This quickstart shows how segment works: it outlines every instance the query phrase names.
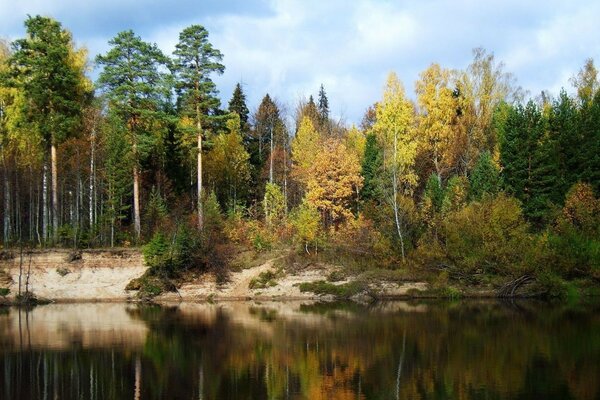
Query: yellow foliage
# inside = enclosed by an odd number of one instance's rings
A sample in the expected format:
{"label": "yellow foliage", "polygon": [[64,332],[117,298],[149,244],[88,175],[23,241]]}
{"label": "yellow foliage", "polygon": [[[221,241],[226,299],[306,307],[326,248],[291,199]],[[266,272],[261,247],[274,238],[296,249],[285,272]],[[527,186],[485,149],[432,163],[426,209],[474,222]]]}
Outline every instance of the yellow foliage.
{"label": "yellow foliage", "polygon": [[419,112],[419,124],[418,128],[421,151],[428,153],[437,173],[441,176],[447,171],[454,166],[458,155],[451,151],[457,148],[453,143],[457,140],[456,131],[453,127],[457,106],[457,102],[449,85],[450,71],[442,68],[434,63],[420,74],[420,79],[415,83]]}
{"label": "yellow foliage", "polygon": [[329,139],[324,144],[323,149],[319,151],[309,169],[309,175],[306,198],[307,202],[315,207],[322,213],[323,221],[327,226],[336,225],[346,219],[353,217],[350,208],[350,203],[362,186],[363,178],[360,174],[360,165],[356,154],[349,151],[344,144],[334,139]]}
{"label": "yellow foliage", "polygon": [[317,156],[321,151],[321,137],[319,133],[315,128],[310,118],[306,116],[302,118],[299,128],[291,145],[292,159],[293,161],[292,174],[302,185],[307,185],[311,175],[311,169]]}
{"label": "yellow foliage", "polygon": [[392,183],[402,185],[407,190],[416,185],[417,179],[414,169],[417,147],[414,123],[414,108],[412,104],[405,96],[404,90],[396,74],[392,72],[388,77],[382,101],[377,103],[376,114],[376,121],[373,128],[384,149],[384,167],[393,173],[397,182]]}

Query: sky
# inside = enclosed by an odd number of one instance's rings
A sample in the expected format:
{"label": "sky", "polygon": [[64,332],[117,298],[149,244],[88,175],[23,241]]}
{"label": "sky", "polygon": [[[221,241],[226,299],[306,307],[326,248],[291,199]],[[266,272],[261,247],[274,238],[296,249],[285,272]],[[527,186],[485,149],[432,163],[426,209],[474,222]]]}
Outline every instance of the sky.
{"label": "sky", "polygon": [[[180,0],[163,1],[123,0],[0,0],[0,38],[11,40],[24,36],[23,21],[30,15],[38,14],[55,18],[71,31],[77,45],[88,47],[91,59],[109,49],[108,41],[122,30],[131,29],[144,40],[155,43],[167,54],[172,53],[180,31],[191,24],[200,24],[208,29],[210,42],[223,53],[226,69],[223,75],[214,77],[224,107],[228,103],[236,82],[242,82],[250,111],[255,110],[266,93],[277,99],[291,115],[300,100],[317,95],[320,84],[325,85],[332,116],[347,124],[359,123],[366,108],[381,97],[385,78],[390,71],[396,71],[410,97],[414,97],[414,83],[422,71],[434,61],[447,68],[465,69],[472,59],[472,49],[482,46],[504,64],[504,71],[514,74],[519,85],[535,98],[543,89],[556,96],[562,87],[571,90],[569,81],[590,57],[600,63],[600,1],[556,0],[535,1],[519,0],[424,0],[416,1],[366,0]],[[98,69],[91,72],[92,78],[98,75]]]}

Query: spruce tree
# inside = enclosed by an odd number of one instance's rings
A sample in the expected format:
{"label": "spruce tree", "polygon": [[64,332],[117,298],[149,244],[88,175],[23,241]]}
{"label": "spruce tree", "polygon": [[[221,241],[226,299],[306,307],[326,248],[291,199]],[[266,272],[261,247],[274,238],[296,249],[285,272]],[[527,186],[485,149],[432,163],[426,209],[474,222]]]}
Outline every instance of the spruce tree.
{"label": "spruce tree", "polygon": [[469,178],[469,197],[473,200],[481,200],[485,194],[495,195],[499,191],[500,185],[500,175],[499,170],[488,151],[484,151],[480,156]]}
{"label": "spruce tree", "polygon": [[246,136],[249,130],[248,120],[249,118],[249,112],[248,108],[246,104],[246,96],[242,89],[241,84],[237,83],[231,98],[229,102],[228,107],[229,112],[234,112],[238,114],[240,118],[241,131],[244,137]]}
{"label": "spruce tree", "polygon": [[321,84],[318,95],[318,107],[319,121],[319,125],[324,133],[329,133],[329,104],[327,96],[323,84]]}
{"label": "spruce tree", "polygon": [[380,186],[380,178],[383,168],[382,150],[377,141],[377,136],[371,133],[367,135],[364,154],[361,171],[361,174],[364,180],[363,186],[360,193],[360,197],[362,201],[378,201],[381,199]]}

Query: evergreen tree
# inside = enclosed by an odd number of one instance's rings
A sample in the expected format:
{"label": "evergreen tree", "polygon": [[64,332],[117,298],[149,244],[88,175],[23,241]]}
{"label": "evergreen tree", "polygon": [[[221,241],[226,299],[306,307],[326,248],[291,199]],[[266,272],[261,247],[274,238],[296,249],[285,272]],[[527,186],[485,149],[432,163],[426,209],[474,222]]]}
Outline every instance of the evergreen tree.
{"label": "evergreen tree", "polygon": [[580,130],[579,137],[581,141],[581,145],[576,150],[580,156],[581,163],[580,164],[579,179],[584,182],[591,184],[596,192],[600,194],[600,91],[597,91],[594,96],[591,102],[583,106],[580,112]]}
{"label": "evergreen tree", "polygon": [[380,178],[383,168],[382,150],[377,141],[377,136],[371,133],[367,135],[363,161],[361,168],[361,174],[364,180],[363,187],[361,191],[360,196],[363,201],[373,201],[377,202],[381,200],[380,186],[381,182]]}
{"label": "evergreen tree", "polygon": [[433,209],[436,213],[441,211],[442,205],[444,198],[444,190],[440,183],[440,180],[437,174],[432,173],[428,179],[426,183],[425,192],[425,198],[429,199],[429,201]]}
{"label": "evergreen tree", "polygon": [[88,96],[88,86],[84,75],[85,55],[78,54],[73,45],[71,35],[59,22],[47,17],[36,16],[28,18],[25,22],[27,38],[16,40],[13,44],[14,51],[9,60],[11,78],[8,83],[21,91],[25,101],[20,103],[23,107],[22,113],[30,129],[39,129],[44,142],[44,146],[50,154],[51,171],[52,215],[52,237],[56,242],[59,225],[57,146],[78,131],[82,122],[82,111]]}
{"label": "evergreen tree", "polygon": [[494,195],[500,190],[500,174],[499,170],[488,151],[484,151],[480,156],[469,178],[469,197],[473,200],[479,201],[487,194]]}
{"label": "evergreen tree", "polygon": [[319,120],[320,124],[319,125],[324,133],[329,133],[330,129],[329,128],[329,104],[327,96],[323,84],[321,84],[318,95],[318,108]]}
{"label": "evergreen tree", "polygon": [[229,112],[234,112],[238,114],[240,118],[241,130],[244,137],[248,134],[249,128],[249,112],[248,108],[246,104],[246,96],[242,89],[241,84],[237,83],[231,98],[229,102],[228,107]]}
{"label": "evergreen tree", "polygon": [[275,180],[275,151],[279,149],[287,149],[287,134],[285,129],[285,125],[281,117],[278,105],[271,98],[268,93],[263,99],[257,111],[254,116],[254,135],[256,139],[256,147],[252,149],[251,156],[254,152],[253,160],[259,174],[268,160],[268,176],[267,180],[273,184]]}
{"label": "evergreen tree", "polygon": [[194,120],[197,140],[197,201],[198,225],[201,230],[203,226],[203,219],[202,200],[203,196],[202,171],[203,134],[210,115],[215,115],[220,103],[216,95],[216,86],[210,76],[215,73],[222,74],[225,67],[221,63],[223,56],[219,50],[214,48],[208,39],[208,32],[202,25],[193,25],[184,29],[179,36],[179,41],[174,52],[174,67],[176,78],[176,88],[179,94],[178,100],[181,114]]}
{"label": "evergreen tree", "polygon": [[165,118],[162,108],[162,104],[170,89],[166,85],[166,74],[160,70],[165,67],[168,60],[155,44],[145,43],[130,30],[121,32],[108,42],[112,47],[105,55],[97,57],[97,63],[104,67],[98,78],[98,84],[106,93],[109,99],[109,104],[127,128],[128,141],[131,148],[133,168],[133,210],[135,235],[138,240],[141,232],[140,191],[140,163],[143,155],[149,151],[148,146],[154,143],[152,136],[153,131],[159,121]]}
{"label": "evergreen tree", "polygon": [[579,112],[574,100],[570,98],[563,89],[559,95],[558,99],[553,101],[548,123],[550,136],[555,139],[557,151],[555,160],[557,172],[559,174],[558,181],[561,202],[569,188],[579,180],[582,161],[581,149],[583,145],[581,137],[578,132],[579,116]]}

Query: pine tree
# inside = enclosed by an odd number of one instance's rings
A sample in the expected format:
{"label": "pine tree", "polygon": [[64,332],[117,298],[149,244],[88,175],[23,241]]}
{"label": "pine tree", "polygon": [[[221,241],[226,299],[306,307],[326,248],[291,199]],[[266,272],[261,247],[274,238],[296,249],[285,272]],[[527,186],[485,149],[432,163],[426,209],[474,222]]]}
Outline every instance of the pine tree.
{"label": "pine tree", "polygon": [[166,75],[160,70],[166,66],[168,60],[156,45],[144,42],[130,30],[121,32],[108,42],[112,48],[103,56],[97,56],[97,63],[104,67],[98,78],[98,84],[106,93],[109,99],[109,104],[127,128],[128,140],[131,147],[133,176],[133,210],[135,235],[138,240],[141,232],[140,189],[140,164],[143,154],[148,152],[147,144],[154,142],[150,137],[153,129],[159,121],[165,118],[161,105],[169,91],[166,85]]}
{"label": "pine tree", "polygon": [[50,154],[51,171],[52,215],[52,240],[57,240],[59,222],[57,146],[78,131],[82,122],[82,111],[88,96],[84,67],[85,60],[73,46],[71,35],[59,22],[47,17],[36,16],[28,18],[25,22],[27,37],[13,42],[14,52],[9,60],[12,78],[10,84],[21,90],[25,100],[21,103],[23,107],[23,112],[30,129],[39,129],[44,142],[44,146]]}
{"label": "pine tree", "polygon": [[225,67],[221,63],[223,56],[219,50],[214,48],[208,39],[208,32],[202,25],[193,25],[184,29],[179,36],[179,41],[174,52],[174,66],[176,78],[176,86],[179,96],[180,113],[184,116],[190,117],[195,123],[197,142],[197,201],[198,225],[201,230],[203,226],[203,212],[202,208],[203,188],[202,158],[203,146],[202,142],[206,123],[207,115],[217,109],[220,103],[217,97],[216,86],[210,76],[215,73],[219,74],[223,73]]}

